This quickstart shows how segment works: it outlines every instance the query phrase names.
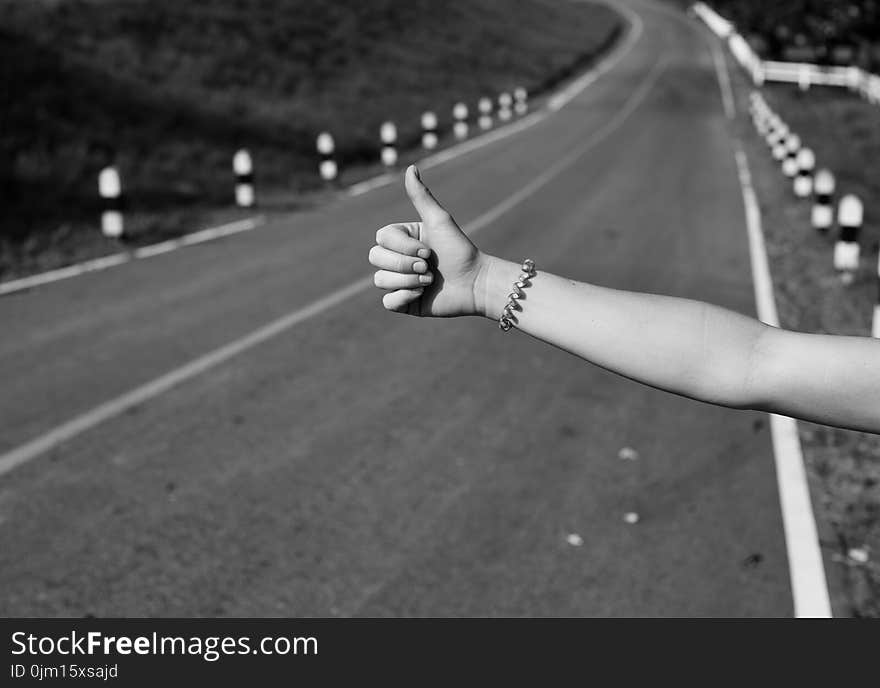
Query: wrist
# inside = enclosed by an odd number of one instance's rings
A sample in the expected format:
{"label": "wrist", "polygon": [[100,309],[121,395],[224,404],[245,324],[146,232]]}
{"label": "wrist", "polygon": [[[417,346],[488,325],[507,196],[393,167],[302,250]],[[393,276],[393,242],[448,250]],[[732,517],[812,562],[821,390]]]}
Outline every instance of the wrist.
{"label": "wrist", "polygon": [[480,261],[481,265],[474,284],[474,303],[477,314],[492,320],[498,320],[507,301],[511,286],[517,279],[520,272],[520,265],[487,254],[483,254]]}

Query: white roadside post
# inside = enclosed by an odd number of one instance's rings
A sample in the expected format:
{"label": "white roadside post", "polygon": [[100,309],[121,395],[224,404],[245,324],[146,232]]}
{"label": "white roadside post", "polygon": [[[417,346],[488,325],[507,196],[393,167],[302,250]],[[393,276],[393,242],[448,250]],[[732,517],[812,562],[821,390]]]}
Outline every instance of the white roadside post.
{"label": "white roadside post", "polygon": [[778,129],[772,147],[772,155],[775,161],[781,163],[786,159],[787,153],[787,140],[789,133],[788,128],[783,123]]}
{"label": "white roadside post", "polygon": [[811,223],[814,229],[825,233],[832,227],[834,218],[833,207],[833,198],[835,191],[835,180],[833,175],[828,169],[821,169],[816,172],[814,179],[814,203],[811,214]]}
{"label": "white roadside post", "polygon": [[860,85],[862,81],[861,75],[861,71],[858,67],[852,66],[847,69],[847,85],[850,90],[854,92],[860,92]]}
{"label": "white roadside post", "polygon": [[757,134],[763,139],[766,135],[768,130],[768,126],[767,119],[762,115],[757,113],[753,119],[753,123],[755,127]]}
{"label": "white roadside post", "polygon": [[381,160],[384,166],[390,168],[396,166],[398,158],[396,146],[397,138],[397,130],[396,126],[393,122],[387,121],[382,124],[380,128],[380,139],[382,144],[381,153]]}
{"label": "white roadside post", "polygon": [[839,271],[844,284],[851,284],[859,265],[860,251],[859,236],[863,220],[863,205],[859,198],[852,194],[847,194],[841,198],[838,208],[838,223],[840,230],[839,237],[834,249],[834,268]]}
{"label": "white roadside post", "polygon": [[781,129],[781,123],[777,117],[773,116],[769,119],[767,131],[764,138],[768,148],[773,149],[779,140]]}
{"label": "white roadside post", "polygon": [[752,74],[753,84],[757,87],[761,87],[764,85],[765,79],[763,63],[760,59],[756,59],[753,63],[753,69]]}
{"label": "white roadside post", "polygon": [[453,132],[456,139],[461,140],[467,138],[469,129],[467,121],[469,112],[466,103],[460,102],[453,107],[453,120],[454,118]]}
{"label": "white roadside post", "polygon": [[325,182],[330,183],[334,181],[338,174],[338,167],[333,157],[335,150],[335,142],[331,134],[327,132],[323,132],[318,135],[316,143],[317,149],[320,156],[319,172],[321,177]]}
{"label": "white roadside post", "polygon": [[770,119],[770,114],[768,106],[759,93],[753,91],[750,101],[750,106],[753,123],[758,133],[762,138],[766,136],[768,132]]}
{"label": "white roadside post", "polygon": [[514,91],[513,97],[515,102],[514,107],[515,113],[519,116],[525,115],[528,111],[528,94],[525,88],[521,87],[517,87]]}
{"label": "white roadside post", "polygon": [[872,336],[875,338],[880,338],[880,258],[878,258],[877,277],[878,294],[876,303],[874,307],[872,326]]}
{"label": "white roadside post", "polygon": [[786,150],[785,157],[782,162],[782,170],[785,176],[793,179],[796,175],[798,170],[797,160],[797,156],[801,146],[801,138],[794,134],[790,134],[786,140],[785,146]]}
{"label": "white roadside post", "polygon": [[483,131],[491,129],[493,123],[491,115],[493,107],[492,100],[486,97],[482,97],[478,103],[478,108],[480,115],[478,121],[479,126]]}
{"label": "white roadside post", "polygon": [[421,125],[423,130],[422,141],[422,145],[425,150],[433,150],[438,145],[438,139],[436,131],[438,124],[438,119],[434,112],[426,111],[421,115]]}
{"label": "white roadside post", "polygon": [[797,172],[793,185],[794,194],[799,198],[807,198],[812,194],[813,180],[813,173],[815,166],[815,155],[811,149],[807,148],[802,148],[796,156]]}
{"label": "white roadside post", "polygon": [[120,175],[115,167],[109,166],[100,171],[98,179],[98,188],[102,203],[101,228],[105,237],[117,239],[121,238],[124,232],[124,223],[122,211],[122,191]]}
{"label": "white roadside post", "polygon": [[758,132],[762,139],[764,139],[772,129],[772,113],[767,105],[765,103],[761,108],[761,113],[757,124]]}
{"label": "white roadside post", "polygon": [[499,120],[503,122],[509,121],[512,117],[512,109],[513,99],[510,93],[504,92],[499,95],[498,100],[499,108],[498,112]]}
{"label": "white roadside post", "polygon": [[799,88],[802,92],[806,92],[811,87],[811,80],[810,67],[807,65],[802,65],[799,70],[798,77],[798,84]]}
{"label": "white roadside post", "polygon": [[252,207],[255,203],[255,196],[253,174],[253,164],[251,156],[248,150],[244,149],[240,149],[235,154],[233,158],[233,170],[236,178],[235,191],[235,198],[237,206],[247,208]]}
{"label": "white roadside post", "polygon": [[750,109],[755,113],[762,113],[766,112],[766,103],[760,93],[756,90],[752,90],[749,95]]}

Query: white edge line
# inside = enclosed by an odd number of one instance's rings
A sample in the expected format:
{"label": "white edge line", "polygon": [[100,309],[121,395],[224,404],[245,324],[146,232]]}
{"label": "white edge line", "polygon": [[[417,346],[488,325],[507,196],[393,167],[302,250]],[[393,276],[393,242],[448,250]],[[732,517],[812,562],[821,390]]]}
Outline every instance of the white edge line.
{"label": "white edge line", "polygon": [[[249,334],[197,358],[157,378],[106,402],[54,428],[32,440],[0,455],[0,476],[44,453],[139,404],[143,403],[255,346],[264,342],[302,322],[343,302],[373,285],[373,279],[371,275],[357,280],[308,305],[275,320]],[[551,181],[609,135],[618,129],[643,101],[665,68],[665,60],[659,60],[615,116],[578,146],[508,198],[480,215],[462,228],[470,236],[483,229]]]}
{"label": "white edge line", "polygon": [[721,93],[725,113],[728,119],[734,120],[736,116],[735,100],[725,57],[715,40],[711,45],[711,50]]}
{"label": "white edge line", "polygon": [[138,248],[128,252],[122,252],[86,261],[61,268],[0,283],[0,296],[24,290],[120,265],[134,260],[147,258],[166,253],[181,247],[194,244],[229,235],[251,230],[263,224],[266,219],[262,216],[256,216],[202,230],[177,238]]}
{"label": "white edge line", "polygon": [[380,187],[384,186],[392,182],[398,176],[392,173],[384,173],[379,175],[357,183],[351,186],[347,189],[347,193],[351,196],[358,196]]}
{"label": "white edge line", "polygon": [[[584,73],[547,100],[547,110],[534,112],[511,124],[503,126],[460,143],[454,145],[418,161],[418,166],[422,169],[429,169],[491,144],[532,127],[545,119],[548,115],[561,109],[601,76],[614,67],[639,39],[643,31],[643,23],[638,15],[628,8],[616,4],[606,3],[616,11],[626,17],[630,25],[625,38],[612,51]],[[349,196],[358,196],[378,188],[386,186],[399,178],[395,173],[385,173],[355,184],[347,189]]]}
{"label": "white edge line", "polygon": [[[789,417],[769,413],[772,444],[788,562],[795,618],[829,618],[833,617],[821,550],[796,421]],[[766,324],[775,327],[780,326],[764,238],[760,208],[752,182],[746,154],[737,143],[735,155],[744,206],[751,266],[758,316]],[[726,115],[731,119],[736,116],[732,88],[723,54],[719,55],[718,43],[712,40],[712,50]]]}
{"label": "white edge line", "polygon": [[[796,421],[788,417],[770,414],[771,432],[794,606],[795,616],[799,618],[830,618],[832,613],[824,567]],[[744,205],[755,294],[759,318],[768,325],[779,327],[779,322],[763,234],[760,211],[756,194],[752,185],[747,158],[739,146],[735,153]]]}
{"label": "white edge line", "polygon": [[5,282],[0,283],[0,295],[3,295],[68,278],[122,264],[132,259],[128,253],[118,253],[110,255],[38,274]]}

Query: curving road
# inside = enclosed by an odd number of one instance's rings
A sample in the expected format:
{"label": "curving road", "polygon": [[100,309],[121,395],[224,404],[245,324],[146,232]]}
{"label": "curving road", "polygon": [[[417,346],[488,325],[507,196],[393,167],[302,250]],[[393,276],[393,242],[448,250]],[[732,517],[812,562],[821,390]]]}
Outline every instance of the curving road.
{"label": "curving road", "polygon": [[[398,183],[305,212],[274,217],[259,230],[0,298],[0,452],[9,464],[0,478],[0,612],[3,616],[158,615],[167,616],[542,615],[792,615],[792,596],[766,415],[714,408],[638,386],[525,337],[477,320],[421,321],[383,312],[378,295],[361,281],[376,227],[414,216]],[[423,174],[436,193],[489,251],[514,259],[534,257],[540,268],[611,286],[701,298],[741,311],[755,312],[745,222],[730,132],[706,35],[692,22],[648,3],[624,2],[637,19],[613,66],[563,108],[528,129],[438,165]],[[162,376],[233,342],[236,354],[188,371],[176,385]],[[101,405],[159,379],[169,383],[124,404]],[[617,459],[623,446],[637,450],[637,462]],[[622,520],[632,510],[641,516],[634,526]],[[274,330],[259,329],[293,313]]]}

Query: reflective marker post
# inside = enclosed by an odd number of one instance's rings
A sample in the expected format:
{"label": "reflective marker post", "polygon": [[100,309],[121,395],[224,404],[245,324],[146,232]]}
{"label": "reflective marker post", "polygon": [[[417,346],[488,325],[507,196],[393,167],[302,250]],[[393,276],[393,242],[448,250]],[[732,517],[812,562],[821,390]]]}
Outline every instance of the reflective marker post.
{"label": "reflective marker post", "polygon": [[103,235],[109,238],[118,239],[124,235],[124,223],[122,211],[123,202],[121,180],[117,169],[111,165],[101,170],[98,180],[99,193],[102,203],[101,227]]}
{"label": "reflective marker post", "polygon": [[380,130],[380,139],[382,144],[381,155],[381,160],[384,165],[389,168],[396,166],[398,158],[396,146],[397,136],[397,129],[393,122],[388,121],[382,124]]}
{"label": "reflective marker post", "polygon": [[331,183],[337,178],[338,172],[338,167],[336,162],[333,157],[335,150],[335,142],[331,134],[327,132],[321,132],[317,138],[316,143],[317,150],[320,156],[319,173],[322,179],[327,183]]}
{"label": "reflective marker post", "polygon": [[236,204],[240,207],[250,208],[255,204],[255,196],[253,174],[253,163],[249,151],[245,149],[241,149],[234,154],[233,161],[233,170],[236,178],[235,191]]}

